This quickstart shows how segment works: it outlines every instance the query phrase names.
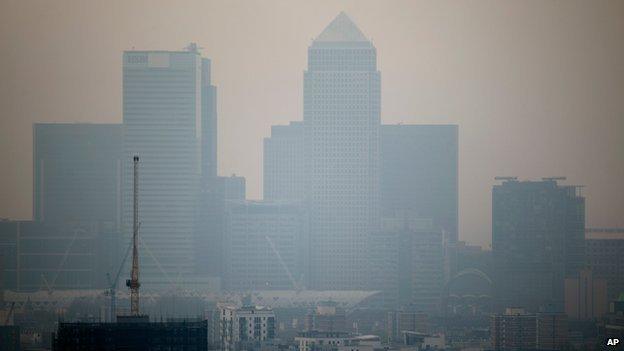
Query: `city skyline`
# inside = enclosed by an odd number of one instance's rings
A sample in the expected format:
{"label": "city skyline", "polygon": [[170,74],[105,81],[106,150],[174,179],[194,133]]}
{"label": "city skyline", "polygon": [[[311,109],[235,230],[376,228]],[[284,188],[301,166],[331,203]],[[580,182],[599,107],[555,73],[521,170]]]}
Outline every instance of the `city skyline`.
{"label": "city skyline", "polygon": [[[3,96],[0,142],[3,150],[2,162],[10,166],[0,173],[1,189],[0,217],[30,218],[32,195],[30,136],[33,122],[61,122],[121,123],[121,51],[129,49],[179,49],[190,41],[196,41],[213,63],[213,82],[219,89],[219,174],[238,174],[247,177],[250,198],[260,198],[262,181],[261,152],[262,138],[270,136],[269,126],[301,120],[303,91],[301,76],[306,63],[305,50],[311,39],[343,8],[372,39],[379,53],[379,69],[383,75],[381,123],[459,124],[459,186],[460,240],[489,245],[490,219],[489,191],[496,175],[512,175],[527,178],[567,175],[570,183],[586,185],[588,226],[621,226],[622,201],[613,189],[624,172],[618,151],[624,150],[618,131],[623,130],[622,80],[622,44],[615,41],[624,30],[621,23],[607,14],[619,11],[604,4],[581,16],[586,9],[582,3],[548,4],[498,4],[470,9],[460,6],[403,3],[387,9],[375,4],[365,4],[363,9],[347,3],[322,7],[277,4],[253,7],[267,17],[250,20],[254,11],[245,8],[241,16],[249,20],[249,26],[237,27],[233,18],[209,25],[208,29],[228,28],[233,39],[224,43],[198,22],[165,36],[170,27],[158,25],[163,19],[155,9],[141,26],[155,29],[146,36],[130,26],[132,16],[119,18],[120,31],[130,33],[122,40],[108,38],[91,47],[92,39],[114,33],[110,24],[81,22],[98,11],[75,4],[71,9],[86,14],[65,19],[63,27],[50,22],[65,14],[43,9],[28,9],[28,5],[11,4],[3,13],[16,15],[4,20],[9,51],[1,66],[8,79]],[[44,33],[39,26],[16,32],[18,18],[30,24],[38,15],[49,28],[41,43],[31,36]],[[275,87],[272,92],[262,92],[255,78],[241,76],[253,71]],[[237,3],[230,7],[215,4],[214,12],[232,14],[244,7]],[[491,34],[486,28],[504,21],[503,34]],[[457,35],[466,29],[472,43],[464,44]],[[34,66],[33,57],[44,57],[46,65]],[[87,29],[75,38],[69,34],[76,28]],[[281,71],[262,72],[277,62]],[[179,10],[171,15],[190,16],[190,11]],[[471,15],[483,16],[482,23],[473,22]],[[140,10],[135,2],[127,13]],[[404,55],[391,55],[404,46]],[[244,55],[257,54],[256,61]],[[239,140],[250,140],[243,148]],[[69,59],[82,58],[77,65]],[[549,35],[534,37],[543,31]],[[401,17],[401,7],[407,14]]]}

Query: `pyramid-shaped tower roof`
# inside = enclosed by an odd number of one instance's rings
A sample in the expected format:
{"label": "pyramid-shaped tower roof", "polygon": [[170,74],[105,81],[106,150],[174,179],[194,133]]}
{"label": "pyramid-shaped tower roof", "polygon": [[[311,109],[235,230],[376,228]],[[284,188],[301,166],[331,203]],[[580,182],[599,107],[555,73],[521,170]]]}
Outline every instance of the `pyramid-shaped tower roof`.
{"label": "pyramid-shaped tower roof", "polygon": [[368,40],[357,26],[344,12],[340,12],[336,18],[331,22],[329,24],[315,40],[315,42],[368,42]]}

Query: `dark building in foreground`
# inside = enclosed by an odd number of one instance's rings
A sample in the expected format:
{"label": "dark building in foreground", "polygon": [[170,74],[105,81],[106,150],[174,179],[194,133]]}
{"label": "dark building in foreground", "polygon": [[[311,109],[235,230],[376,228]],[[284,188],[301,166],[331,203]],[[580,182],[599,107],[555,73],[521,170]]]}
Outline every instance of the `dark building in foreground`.
{"label": "dark building in foreground", "polygon": [[53,351],[130,350],[137,350],[154,351],[158,350],[179,351],[202,351],[208,349],[207,337],[208,329],[207,321],[184,321],[150,322],[147,316],[142,317],[118,317],[118,323],[60,323],[53,345]]}
{"label": "dark building in foreground", "polygon": [[492,245],[493,265],[496,270],[494,282],[495,297],[499,307],[516,306],[522,307],[531,312],[537,312],[540,307],[551,306],[563,312],[565,278],[576,276],[582,267],[584,260],[585,200],[579,193],[578,187],[559,185],[555,178],[546,178],[541,181],[518,181],[514,178],[504,180],[502,184],[494,186],[492,196]]}

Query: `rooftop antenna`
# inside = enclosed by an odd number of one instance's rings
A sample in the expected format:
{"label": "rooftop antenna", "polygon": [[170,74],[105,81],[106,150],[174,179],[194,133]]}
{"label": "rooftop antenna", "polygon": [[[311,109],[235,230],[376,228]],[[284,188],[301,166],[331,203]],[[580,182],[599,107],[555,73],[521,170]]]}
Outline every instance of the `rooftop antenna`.
{"label": "rooftop antenna", "polygon": [[200,50],[204,48],[198,46],[196,43],[192,42],[184,48],[184,49],[190,52],[196,53],[200,53]]}
{"label": "rooftop antenna", "polygon": [[131,297],[130,296],[131,303],[131,313],[134,317],[139,315],[139,289],[140,285],[139,280],[139,268],[138,245],[138,232],[139,228],[138,217],[138,171],[139,157],[135,155],[133,159],[134,171],[134,181],[133,188],[134,186],[133,203],[133,235],[132,242],[133,248],[131,276],[131,279],[126,280],[126,286],[130,287]]}

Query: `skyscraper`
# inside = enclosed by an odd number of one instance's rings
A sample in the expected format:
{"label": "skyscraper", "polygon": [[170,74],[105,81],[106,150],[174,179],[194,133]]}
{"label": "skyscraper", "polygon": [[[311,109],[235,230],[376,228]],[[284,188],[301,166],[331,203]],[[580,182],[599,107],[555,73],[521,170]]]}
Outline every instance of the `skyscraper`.
{"label": "skyscraper", "polygon": [[[201,152],[202,162],[202,187],[205,188],[213,185],[212,183],[217,176],[217,128],[218,124],[217,119],[217,88],[211,83],[211,60],[206,58],[202,58],[201,65],[202,76],[201,77],[201,116],[202,114],[201,125],[202,135],[201,142],[202,148]],[[191,49],[195,49],[192,43]]]}
{"label": "skyscraper", "polygon": [[458,210],[458,125],[382,125],[380,132],[380,204],[382,217],[400,217],[406,215],[410,218],[431,219],[435,229],[443,231],[450,242],[457,242]]}
{"label": "skyscraper", "polygon": [[584,252],[585,200],[578,192],[578,187],[559,185],[556,179],[547,178],[541,181],[518,181],[514,178],[503,181],[502,185],[495,185],[492,194],[492,251],[495,274],[494,284],[496,301],[502,306],[519,306],[533,312],[538,311],[540,307],[549,306],[563,312],[564,294],[564,278],[569,277],[576,277],[583,264]]}
{"label": "skyscraper", "polygon": [[312,287],[318,289],[366,289],[366,253],[368,235],[378,227],[378,175],[380,108],[380,74],[376,66],[376,49],[344,12],[340,13],[312,43],[308,50],[308,68],[304,74],[304,115],[305,193],[309,211],[311,231],[310,250],[311,272],[310,282]]}
{"label": "skyscraper", "polygon": [[121,171],[122,127],[118,124],[46,124],[33,124],[33,216],[36,221],[59,222],[107,222],[119,229],[121,221]]}
{"label": "skyscraper", "polygon": [[289,126],[279,125],[271,127],[271,136],[264,139],[263,165],[264,195],[264,200],[280,200],[299,201],[304,199],[304,178],[305,174],[304,169],[304,129],[302,122],[290,122]]}
{"label": "skyscraper", "polygon": [[194,227],[200,186],[202,153],[202,93],[206,80],[201,68],[205,67],[198,51],[191,47],[186,51],[125,51],[123,57],[123,115],[124,137],[124,226],[129,229],[132,222],[132,171],[131,162],[134,155],[140,156],[139,183],[141,262],[141,281],[145,284],[168,284],[192,273],[194,266],[193,243]]}

